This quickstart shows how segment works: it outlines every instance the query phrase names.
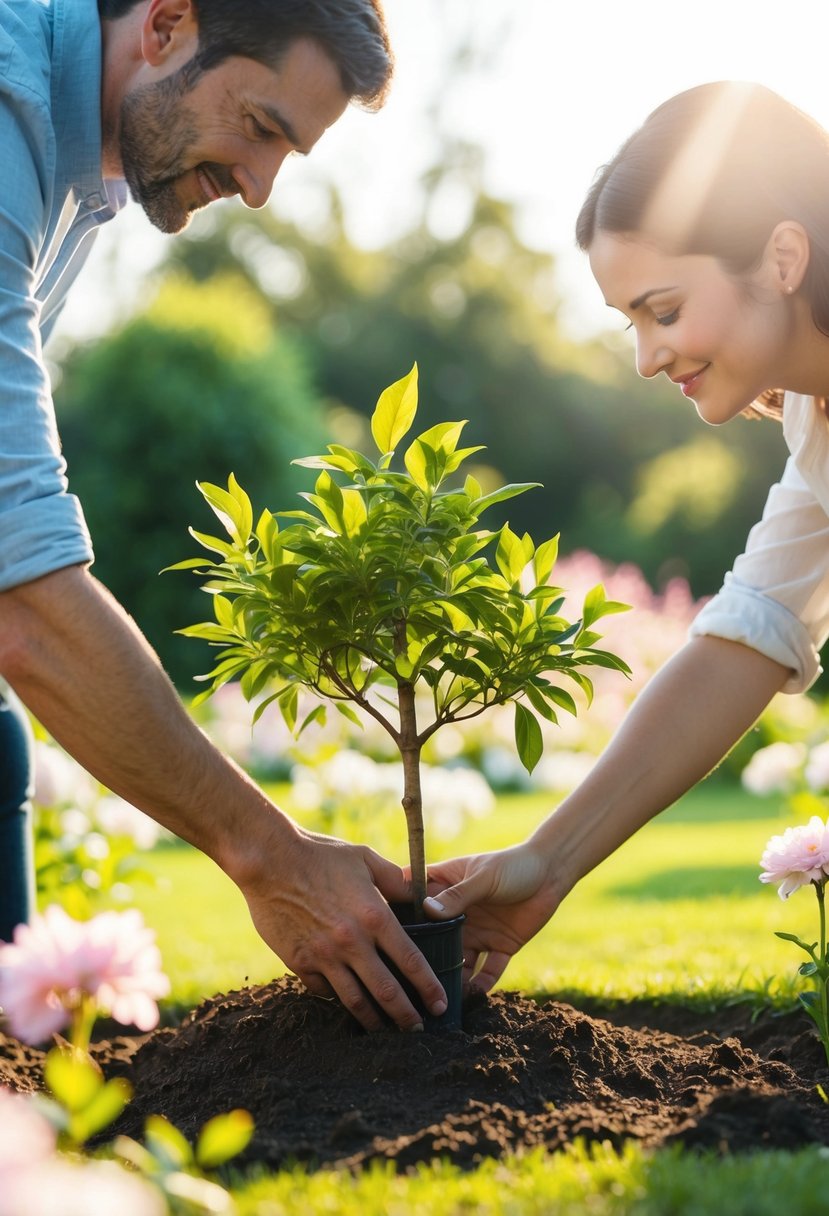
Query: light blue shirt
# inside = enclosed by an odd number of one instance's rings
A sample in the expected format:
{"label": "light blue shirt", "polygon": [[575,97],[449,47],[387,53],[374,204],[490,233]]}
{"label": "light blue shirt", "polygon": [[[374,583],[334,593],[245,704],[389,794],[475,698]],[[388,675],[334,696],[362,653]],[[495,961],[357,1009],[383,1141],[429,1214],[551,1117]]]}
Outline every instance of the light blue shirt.
{"label": "light blue shirt", "polygon": [[0,590],[6,590],[63,567],[93,560],[92,546],[79,502],[68,490],[42,348],[99,228],[127,201],[123,182],[103,182],[101,170],[101,32],[96,0],[0,0]]}

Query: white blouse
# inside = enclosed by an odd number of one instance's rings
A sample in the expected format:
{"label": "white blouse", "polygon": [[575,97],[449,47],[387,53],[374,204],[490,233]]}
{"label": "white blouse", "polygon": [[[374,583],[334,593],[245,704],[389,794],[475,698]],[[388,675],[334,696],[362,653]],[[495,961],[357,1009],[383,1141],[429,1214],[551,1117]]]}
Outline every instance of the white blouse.
{"label": "white blouse", "polygon": [[782,691],[793,693],[807,689],[821,672],[819,652],[829,634],[829,422],[812,397],[786,393],[784,402],[783,429],[790,455],[780,482],[771,487],[761,520],[750,531],[744,553],[737,558],[719,593],[703,607],[691,626],[690,636],[712,635],[742,643],[789,667],[792,673]]}

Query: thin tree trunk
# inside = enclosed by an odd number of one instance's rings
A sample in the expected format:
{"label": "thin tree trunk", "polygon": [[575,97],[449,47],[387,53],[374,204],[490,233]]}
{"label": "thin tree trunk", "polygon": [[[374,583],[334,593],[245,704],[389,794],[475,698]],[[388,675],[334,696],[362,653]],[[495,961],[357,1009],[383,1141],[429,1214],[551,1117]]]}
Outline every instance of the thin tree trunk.
{"label": "thin tree trunk", "polygon": [[404,792],[402,803],[406,815],[412,884],[412,899],[417,916],[422,913],[422,905],[426,895],[426,869],[420,770],[421,745],[417,737],[414,685],[401,682],[398,686],[398,699],[400,715],[400,749],[403,766],[404,782]]}

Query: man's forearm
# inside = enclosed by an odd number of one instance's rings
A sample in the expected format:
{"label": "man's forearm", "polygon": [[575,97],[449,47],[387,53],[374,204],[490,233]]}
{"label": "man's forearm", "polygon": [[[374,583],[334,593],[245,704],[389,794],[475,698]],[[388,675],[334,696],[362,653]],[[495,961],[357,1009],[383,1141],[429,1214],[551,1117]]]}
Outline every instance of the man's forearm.
{"label": "man's forearm", "polygon": [[641,694],[612,741],[586,780],[535,833],[534,840],[549,854],[562,883],[562,896],[582,877],[648,821],[708,774],[751,726],[790,674],[785,667],[740,644],[711,637],[694,639],[662,669]]}
{"label": "man's forearm", "polygon": [[270,836],[284,832],[289,840],[294,830],[290,820],[275,810],[255,784],[213,746],[188,716],[151,648],[123,610],[83,567],[70,567],[0,595],[0,672],[44,726],[78,761],[108,787],[211,856],[232,876],[245,865],[245,852],[264,831]]}

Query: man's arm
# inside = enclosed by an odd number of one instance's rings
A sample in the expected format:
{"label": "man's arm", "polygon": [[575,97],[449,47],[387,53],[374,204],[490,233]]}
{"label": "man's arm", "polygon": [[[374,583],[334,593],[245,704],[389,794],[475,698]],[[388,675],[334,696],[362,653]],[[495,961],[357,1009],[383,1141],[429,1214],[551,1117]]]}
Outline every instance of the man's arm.
{"label": "man's arm", "polygon": [[407,898],[403,873],[369,849],[304,832],[270,802],[254,782],[221,754],[189,718],[155,655],[132,621],[83,566],[70,566],[0,594],[0,672],[57,741],[103,783],[211,857],[240,886],[260,935],[313,992],[326,996],[332,989],[367,1029],[379,1028],[382,1022],[367,993],[403,1028],[415,1028],[422,1020],[376,952],[381,948],[418,989],[428,1008],[441,1013],[444,993],[422,956],[399,925],[377,889],[390,899]]}

